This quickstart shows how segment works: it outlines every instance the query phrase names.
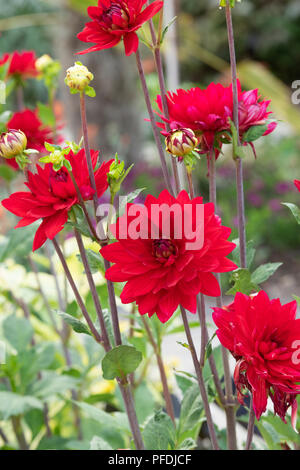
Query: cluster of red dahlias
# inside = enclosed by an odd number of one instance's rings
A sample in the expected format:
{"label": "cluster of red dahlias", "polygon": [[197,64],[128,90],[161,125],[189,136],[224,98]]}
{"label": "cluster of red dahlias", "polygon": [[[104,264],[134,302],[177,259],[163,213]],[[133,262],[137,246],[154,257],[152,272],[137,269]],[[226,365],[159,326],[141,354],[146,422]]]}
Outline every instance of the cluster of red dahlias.
{"label": "cluster of red dahlias", "polygon": [[[232,271],[238,267],[227,258],[236,246],[228,240],[232,230],[222,225],[212,203],[204,204],[201,197],[191,199],[184,190],[175,198],[166,189],[157,197],[148,195],[144,203],[145,213],[138,204],[127,204],[125,212],[111,228],[117,241],[100,249],[102,256],[113,264],[106,272],[106,278],[114,282],[125,282],[120,300],[125,304],[136,302],[140,315],[157,316],[162,323],[169,320],[180,305],[195,314],[197,307],[197,297],[199,293],[214,297],[220,296],[220,287],[215,274]],[[294,424],[297,408],[296,396],[300,391],[300,360],[295,352],[300,334],[300,320],[295,319],[296,303],[282,305],[279,300],[270,300],[265,292],[250,297],[239,293],[228,307],[214,309],[213,318],[218,328],[217,333],[219,340],[232,354],[237,362],[234,377],[239,399],[243,404],[243,392],[248,389],[252,394],[254,410],[258,419],[266,409],[268,397],[273,401],[275,413],[284,420],[290,406]],[[181,157],[193,150],[218,157],[224,138],[230,139],[233,116],[233,88],[212,83],[206,89],[196,88],[166,93],[168,116],[164,114],[161,95],[156,98],[162,122],[158,124],[166,138],[167,150],[175,156]],[[66,223],[70,209],[80,201],[67,168],[55,172],[49,163],[43,168],[38,165],[36,174],[29,173],[28,192],[16,192],[2,202],[4,207],[21,218],[17,227],[22,227],[42,218],[42,222],[36,233],[33,249],[38,249],[48,238],[53,239]],[[126,56],[136,52],[139,44],[136,31],[162,8],[163,2],[157,0],[146,6],[146,0],[99,0],[98,5],[87,9],[91,20],[77,37],[82,41],[95,44],[83,53],[114,47],[123,39]],[[261,135],[267,135],[275,129],[277,123],[269,121],[269,101],[261,100],[257,90],[242,91],[238,82],[239,130],[241,142],[247,144],[247,133],[253,126],[261,126]],[[42,151],[45,140],[51,139],[50,130],[42,126],[35,112],[27,111],[15,114],[7,126],[22,130],[26,135],[30,147]],[[94,194],[90,182],[85,153],[83,149],[77,154],[69,153],[67,159],[72,161],[72,172],[84,200],[91,200]],[[203,206],[201,225],[204,235],[203,245],[195,249],[188,248],[190,240],[183,234],[179,239],[175,234],[179,224],[184,231],[188,213],[194,230],[198,230],[197,206]],[[32,60],[23,62],[19,55],[3,57],[3,64],[10,59],[9,75],[25,78],[36,75]],[[164,231],[162,218],[152,218],[152,208],[168,208],[170,214],[174,205],[179,206],[182,219],[173,214],[170,218],[170,230],[167,237]],[[97,195],[101,196],[108,187],[108,173],[112,162],[108,161],[95,171]],[[143,233],[134,238],[128,229],[130,222],[143,223]],[[92,152],[93,165],[95,169],[98,152]],[[151,236],[155,224],[156,237]],[[295,183],[300,190],[300,183]]]}

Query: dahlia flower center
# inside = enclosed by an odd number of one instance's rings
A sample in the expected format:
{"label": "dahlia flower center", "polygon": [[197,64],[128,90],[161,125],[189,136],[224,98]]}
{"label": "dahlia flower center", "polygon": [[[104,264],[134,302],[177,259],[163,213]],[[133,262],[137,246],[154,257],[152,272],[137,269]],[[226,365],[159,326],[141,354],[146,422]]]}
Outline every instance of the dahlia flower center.
{"label": "dahlia flower center", "polygon": [[58,171],[57,172],[53,170],[51,171],[50,178],[55,180],[55,181],[60,183],[61,182],[66,183],[68,179],[68,172],[63,168]]}
{"label": "dahlia flower center", "polygon": [[158,240],[154,240],[153,243],[153,255],[160,261],[168,260],[168,259],[177,255],[177,248],[171,240],[165,239],[160,239]]}
{"label": "dahlia flower center", "polygon": [[129,16],[125,9],[120,4],[116,2],[112,2],[112,3],[108,9],[104,10],[100,18],[100,20],[108,30],[116,30],[120,29],[127,28],[129,24]]}

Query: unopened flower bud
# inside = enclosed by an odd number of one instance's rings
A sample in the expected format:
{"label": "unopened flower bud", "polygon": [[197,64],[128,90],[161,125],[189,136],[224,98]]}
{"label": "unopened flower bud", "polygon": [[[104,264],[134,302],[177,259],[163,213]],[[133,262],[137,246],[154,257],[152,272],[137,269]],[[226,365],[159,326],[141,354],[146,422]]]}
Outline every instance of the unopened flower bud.
{"label": "unopened flower bud", "polygon": [[12,129],[6,133],[2,133],[0,137],[0,156],[6,159],[10,159],[15,158],[20,155],[25,151],[27,144],[27,139],[25,134],[20,130],[16,130]]}
{"label": "unopened flower bud", "polygon": [[54,61],[48,54],[44,54],[43,56],[39,57],[36,61],[35,65],[37,70],[42,73],[43,72],[50,66],[48,65],[52,65]]}
{"label": "unopened flower bud", "polygon": [[179,157],[180,160],[182,160],[184,156],[190,153],[196,149],[198,142],[198,140],[193,130],[186,128],[180,128],[169,133],[165,139],[166,145],[166,150],[173,155]]}
{"label": "unopened flower bud", "polygon": [[67,70],[67,74],[65,80],[66,85],[71,89],[75,90],[84,91],[89,84],[94,78],[93,74],[88,70],[88,68],[83,65],[79,62],[76,62],[74,66],[71,67]]}

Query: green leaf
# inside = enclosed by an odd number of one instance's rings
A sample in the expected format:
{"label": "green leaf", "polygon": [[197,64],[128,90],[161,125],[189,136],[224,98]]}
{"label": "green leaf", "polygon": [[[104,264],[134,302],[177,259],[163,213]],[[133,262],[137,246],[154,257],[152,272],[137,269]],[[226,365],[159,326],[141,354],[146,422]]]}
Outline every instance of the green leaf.
{"label": "green leaf", "polygon": [[[104,266],[103,259],[99,252],[96,252],[90,249],[86,249],[86,255],[88,260],[91,271],[94,275],[94,273],[103,272],[104,270]],[[79,254],[78,257],[81,261],[81,258]]]}
{"label": "green leaf", "polygon": [[102,361],[103,377],[107,380],[111,380],[117,377],[123,377],[135,371],[141,362],[142,360],[142,356],[141,352],[136,350],[133,346],[121,345],[110,350],[105,356]]}
{"label": "green leaf", "polygon": [[255,284],[260,284],[264,282],[272,276],[276,271],[283,263],[279,262],[277,263],[267,263],[260,266],[252,273],[251,278],[252,282]]}
{"label": "green leaf", "polygon": [[177,373],[176,372],[175,376],[177,384],[183,395],[185,394],[188,389],[189,388],[193,385],[194,385],[195,382],[189,377],[184,376]]}
{"label": "green leaf", "polygon": [[[256,251],[253,240],[249,240],[246,245],[246,260],[248,269],[250,269],[254,259]],[[233,262],[237,264],[239,267],[240,263],[240,252],[239,239],[235,239],[234,238],[233,243],[237,244],[235,249],[232,253],[232,258]]]}
{"label": "green leaf", "polygon": [[121,196],[120,199],[119,209],[118,216],[124,215],[126,204],[131,202],[135,200],[139,195],[140,193],[146,189],[147,188],[139,188],[124,196]]}
{"label": "green leaf", "polygon": [[76,318],[64,312],[59,311],[55,312],[67,323],[68,323],[75,332],[84,334],[91,335],[91,333],[88,327],[82,322]]}
{"label": "green leaf", "polygon": [[98,436],[94,436],[91,441],[90,444],[90,450],[113,450],[109,443],[108,444],[105,440]]}
{"label": "green leaf", "polygon": [[43,405],[41,401],[36,398],[32,396],[23,396],[12,392],[0,391],[0,414],[3,420],[6,420],[12,416],[16,416],[25,414],[28,411],[32,409],[42,409]]}
{"label": "green leaf", "polygon": [[85,94],[90,97],[94,97],[96,96],[96,92],[93,87],[89,86],[87,86],[84,91]]}
{"label": "green leaf", "polygon": [[10,111],[5,111],[0,114],[0,124],[5,124],[9,121],[12,116],[12,112]]}
{"label": "green leaf", "polygon": [[177,17],[176,15],[165,27],[163,30],[161,37],[160,45],[161,44],[162,44],[164,40],[166,34],[171,25],[176,21]]}
{"label": "green leaf", "polygon": [[252,142],[256,140],[262,136],[267,131],[268,127],[267,123],[263,125],[253,126],[248,129],[243,136],[243,141],[246,142]]}
{"label": "green leaf", "polygon": [[289,208],[296,220],[299,225],[300,223],[300,210],[295,204],[289,203],[283,203],[281,204]]}
{"label": "green leaf", "polygon": [[196,448],[197,446],[197,445],[194,439],[190,438],[186,438],[177,448],[176,446],[176,450],[191,450]]}
{"label": "green leaf", "polygon": [[18,174],[14,169],[9,166],[5,164],[1,164],[0,167],[0,177],[4,179],[5,181],[9,182],[13,180]]}
{"label": "green leaf", "polygon": [[147,450],[165,450],[174,448],[175,436],[175,429],[171,419],[167,414],[162,411],[158,411],[150,418],[145,425],[143,435],[145,446]]}
{"label": "green leaf", "polygon": [[81,409],[92,419],[102,424],[105,428],[109,428],[115,430],[129,430],[129,425],[126,419],[120,419],[120,415],[127,415],[120,413],[116,416],[110,413],[104,411],[97,407],[84,402],[72,401]]}
{"label": "green leaf", "polygon": [[19,353],[23,352],[29,344],[33,336],[33,329],[30,323],[27,319],[23,318],[19,318],[14,314],[7,317],[3,322],[3,332],[4,336],[9,342],[17,351]]}
{"label": "green leaf", "polygon": [[179,421],[178,428],[178,434],[179,436],[185,432],[193,429],[200,421],[203,408],[201,397],[199,392],[199,388],[198,384],[194,384],[190,387],[189,387],[184,397],[182,402]]}
{"label": "green leaf", "polygon": [[59,375],[53,371],[48,371],[43,373],[43,377],[39,380],[35,382],[32,386],[30,390],[31,394],[41,399],[45,399],[58,394],[62,394],[69,390],[76,389],[78,385],[79,381],[75,378],[68,375]]}
{"label": "green leaf", "polygon": [[226,295],[234,295],[238,292],[248,295],[259,290],[260,290],[259,286],[255,284],[252,280],[250,270],[246,269],[239,268],[233,272],[231,276],[230,281],[233,285],[226,293]]}

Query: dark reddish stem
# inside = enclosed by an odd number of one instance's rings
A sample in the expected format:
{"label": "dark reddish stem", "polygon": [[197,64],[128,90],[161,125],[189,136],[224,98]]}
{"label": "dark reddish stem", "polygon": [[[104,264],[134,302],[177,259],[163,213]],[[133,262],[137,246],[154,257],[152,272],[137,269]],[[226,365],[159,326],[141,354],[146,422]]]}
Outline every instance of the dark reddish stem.
{"label": "dark reddish stem", "polygon": [[144,71],[140,55],[139,50],[137,50],[136,55],[136,59],[138,71],[146,104],[150,120],[152,127],[154,137],[158,150],[162,167],[163,174],[165,183],[168,190],[171,194],[173,193],[172,186],[167,166],[165,155],[162,144],[159,131],[156,124],[155,118],[147,85]]}
{"label": "dark reddish stem", "polygon": [[[235,155],[234,156],[236,164],[236,174],[237,196],[238,219],[240,252],[240,260],[242,268],[246,268],[247,264],[246,259],[246,242],[245,219],[244,191],[243,186],[243,166],[241,158]],[[226,9],[226,19],[230,57],[232,81],[233,99],[233,120],[237,131],[238,141],[238,145],[240,145],[239,126],[239,115],[238,108],[239,110],[238,94],[237,73],[236,58],[233,27],[231,11],[231,8],[227,0]]]}
{"label": "dark reddish stem", "polygon": [[181,310],[183,322],[189,347],[192,357],[194,366],[201,395],[206,417],[208,427],[211,441],[214,450],[219,450],[219,447],[216,435],[213,421],[210,408],[208,397],[206,390],[205,383],[203,377],[203,373],[198,360],[196,351],[191,333],[187,316],[185,309],[181,305]]}
{"label": "dark reddish stem", "polygon": [[164,364],[162,359],[161,354],[160,348],[156,342],[153,336],[151,329],[148,324],[147,320],[142,316],[142,321],[151,344],[156,357],[157,362],[160,374],[160,376],[163,388],[163,393],[165,400],[167,413],[175,424],[175,417],[174,412],[171,395],[169,390],[167,378],[166,376]]}

